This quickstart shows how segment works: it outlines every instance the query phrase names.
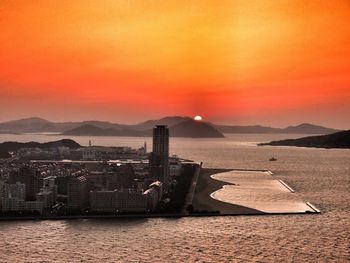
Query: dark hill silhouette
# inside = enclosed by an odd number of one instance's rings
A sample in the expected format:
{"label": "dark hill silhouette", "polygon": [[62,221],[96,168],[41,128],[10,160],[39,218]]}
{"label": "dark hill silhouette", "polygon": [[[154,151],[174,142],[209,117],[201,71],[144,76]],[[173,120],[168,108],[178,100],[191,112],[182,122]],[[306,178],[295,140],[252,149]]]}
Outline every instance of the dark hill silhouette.
{"label": "dark hill silhouette", "polygon": [[106,128],[106,129],[95,126],[95,125],[86,124],[69,130],[62,133],[62,134],[67,135],[86,136],[113,136],[117,135],[118,131],[114,129],[110,128]]}
{"label": "dark hill silhouette", "polygon": [[173,137],[182,137],[203,138],[220,138],[224,137],[224,135],[212,126],[207,123],[199,121],[195,121],[192,119],[188,119],[190,120],[184,121],[171,127],[170,128],[170,136]]}
{"label": "dark hill silhouette", "polygon": [[140,131],[128,129],[117,129],[119,130],[112,128],[102,128],[92,125],[82,125],[82,126],[66,131],[61,134],[65,135],[84,136],[144,136],[145,134],[146,133]]}
{"label": "dark hill silhouette", "polygon": [[236,126],[218,125],[214,125],[218,130],[224,133],[261,133],[265,134],[282,133],[307,134],[328,134],[338,132],[339,130],[334,129],[312,124],[305,123],[295,126],[290,126],[286,128],[279,128],[267,127],[259,125],[251,126]]}
{"label": "dark hill silhouette", "polygon": [[12,151],[16,151],[22,148],[34,148],[47,149],[61,147],[67,147],[71,149],[74,149],[82,147],[81,145],[77,143],[73,140],[67,139],[63,139],[61,140],[44,143],[32,142],[24,142],[26,143],[18,142],[12,142],[12,141],[0,143],[0,155],[4,158],[10,157],[8,153]]}
{"label": "dark hill silhouette", "polygon": [[[214,137],[218,138],[225,137],[213,127],[208,124],[203,122],[198,122],[190,119],[170,127],[170,137],[186,137],[199,138]],[[63,135],[86,136],[152,136],[152,129],[144,130],[125,130],[105,129],[101,128],[91,125],[83,125],[83,126],[69,130],[63,133]]]}
{"label": "dark hill silhouette", "polygon": [[36,117],[30,118],[29,118],[11,121],[0,123],[0,130],[3,131],[7,131],[11,133],[16,132],[14,133],[29,132],[36,132],[41,131],[43,130],[47,132],[56,130],[55,129],[55,125],[51,122],[41,118]]}
{"label": "dark hill silhouette", "polygon": [[93,125],[101,128],[106,129],[110,128],[118,130],[132,128],[136,125],[127,125],[114,123],[103,121],[94,121],[94,120],[78,122],[51,122],[47,120],[36,117],[32,117],[34,118],[29,118],[12,121],[0,123],[0,133],[17,133],[54,132],[60,133],[72,129],[77,128],[84,125]]}
{"label": "dark hill silhouette", "polygon": [[250,133],[248,134],[255,133],[261,133],[265,134],[274,133],[283,133],[283,129],[277,128],[267,127],[259,125],[249,126],[237,126],[219,125],[215,125],[216,128],[220,131],[224,133]]}
{"label": "dark hill silhouette", "polygon": [[192,120],[192,118],[188,117],[176,116],[173,116],[169,117],[165,117],[158,120],[149,120],[145,122],[140,123],[136,125],[136,128],[142,130],[147,130],[151,129],[156,125],[167,125],[170,127],[171,127],[185,121]]}
{"label": "dark hill silhouette", "polygon": [[331,134],[326,135],[314,136],[310,136],[297,139],[291,139],[276,141],[271,141],[273,142],[258,144],[261,146],[265,145],[278,146],[290,146],[305,147],[328,148],[350,148],[350,130],[346,130],[348,131],[343,131]]}
{"label": "dark hill silhouette", "polygon": [[311,134],[316,134],[314,133],[323,134],[329,134],[334,133],[340,131],[338,130],[329,128],[321,126],[309,124],[308,123],[304,123],[296,126],[290,126],[284,129],[284,133],[292,133]]}

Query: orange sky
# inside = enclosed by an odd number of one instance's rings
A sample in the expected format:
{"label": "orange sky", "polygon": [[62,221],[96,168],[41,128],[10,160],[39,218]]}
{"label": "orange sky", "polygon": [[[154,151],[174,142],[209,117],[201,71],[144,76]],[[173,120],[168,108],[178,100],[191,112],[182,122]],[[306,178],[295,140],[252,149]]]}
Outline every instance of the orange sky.
{"label": "orange sky", "polygon": [[0,8],[0,121],[32,116],[38,116],[53,120],[80,120],[95,119],[129,123],[170,115],[202,115],[206,120],[235,124],[259,124],[281,126],[303,122],[309,122],[341,128],[350,128],[350,4],[349,0],[337,1],[300,1],[250,0],[214,1],[136,1],[130,0],[91,1],[83,0],[42,1],[26,0],[13,1],[1,0]]}

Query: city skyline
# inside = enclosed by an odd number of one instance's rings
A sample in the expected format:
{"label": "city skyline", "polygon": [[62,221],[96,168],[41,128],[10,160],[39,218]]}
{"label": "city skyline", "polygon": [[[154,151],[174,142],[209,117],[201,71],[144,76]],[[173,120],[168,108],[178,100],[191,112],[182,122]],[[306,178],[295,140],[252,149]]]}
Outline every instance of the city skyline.
{"label": "city skyline", "polygon": [[94,1],[80,1],[56,3],[52,1],[5,1],[0,4],[1,25],[0,42],[0,101],[1,121],[37,116],[56,121],[95,119],[126,123],[136,123],[142,120],[178,115],[185,116],[201,115],[204,120],[230,124],[260,124],[280,127],[305,122],[314,123],[344,129],[348,128],[348,113],[350,109],[350,80],[348,73],[350,66],[350,19],[350,4],[346,1],[285,1],[279,4],[274,1],[249,2],[238,1],[221,1],[219,5],[210,1],[190,2],[174,1],[160,2],[108,1],[101,3]]}
{"label": "city skyline", "polygon": [[[6,150],[8,154],[0,156],[0,220],[5,215],[20,216],[24,214],[49,216],[54,214],[59,217],[65,214],[76,215],[100,213],[136,213],[143,214],[156,211],[162,201],[163,185],[165,190],[170,189],[170,176],[174,180],[183,173],[183,165],[178,157],[172,157],[172,170],[170,174],[169,157],[169,134],[166,126],[158,126],[154,128],[153,141],[153,154],[148,156],[146,142],[140,149],[133,149],[127,146],[115,147],[92,146],[90,140],[87,148],[71,140],[64,140],[52,142],[50,148],[26,148],[21,146],[18,150],[14,152],[10,162],[5,161],[11,154]],[[152,163],[152,155],[158,159],[157,163]],[[184,207],[184,194],[181,203]],[[193,161],[191,165],[196,165]]]}

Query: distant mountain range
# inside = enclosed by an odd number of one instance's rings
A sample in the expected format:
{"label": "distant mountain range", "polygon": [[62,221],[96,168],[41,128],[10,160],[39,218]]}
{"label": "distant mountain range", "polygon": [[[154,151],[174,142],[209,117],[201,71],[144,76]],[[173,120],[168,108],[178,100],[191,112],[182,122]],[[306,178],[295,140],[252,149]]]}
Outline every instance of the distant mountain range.
{"label": "distant mountain range", "polygon": [[[139,127],[133,129],[129,128],[120,129],[106,128],[101,128],[97,126],[91,125],[85,125],[75,128],[66,131],[62,133],[63,135],[86,136],[144,136],[142,137],[152,136],[152,129],[156,124],[147,123],[143,128]],[[212,126],[204,122],[199,122],[189,119],[182,122],[173,125],[169,127],[170,131],[169,132],[171,137],[179,137],[202,138],[221,138],[225,136]]]}
{"label": "distant mountain range", "polygon": [[83,125],[76,128],[70,129],[61,133],[64,135],[85,136],[148,136],[151,134],[146,134],[146,132],[139,131],[135,129],[123,129],[105,128],[93,125],[87,124],[83,124]]}
{"label": "distant mountain range", "polygon": [[138,124],[132,125],[121,124],[101,121],[63,122],[52,122],[38,117],[17,120],[0,123],[0,133],[39,133],[50,132],[61,133],[65,135],[86,136],[152,136],[152,128],[156,125],[168,125],[170,129],[170,135],[173,137],[191,137],[195,138],[216,137],[224,137],[223,133],[288,133],[311,134],[329,134],[339,131],[339,130],[306,123],[295,126],[290,126],[286,128],[279,128],[267,127],[258,125],[254,126],[237,126],[221,125],[200,121],[196,121],[188,117],[175,116],[173,117],[167,117],[156,120],[149,120]]}
{"label": "distant mountain range", "polygon": [[252,126],[234,126],[218,125],[214,125],[218,130],[224,133],[247,133],[270,134],[274,134],[278,133],[289,134],[327,134],[336,132],[340,130],[338,130],[317,125],[305,123],[295,126],[289,126],[285,128],[279,128],[267,127],[258,125]]}
{"label": "distant mountain range", "polygon": [[290,146],[305,147],[328,148],[346,148],[350,149],[350,130],[346,130],[348,131],[343,131],[331,134],[316,136],[310,136],[297,139],[291,139],[276,141],[271,141],[273,142],[258,144],[261,146],[267,145],[274,146]]}

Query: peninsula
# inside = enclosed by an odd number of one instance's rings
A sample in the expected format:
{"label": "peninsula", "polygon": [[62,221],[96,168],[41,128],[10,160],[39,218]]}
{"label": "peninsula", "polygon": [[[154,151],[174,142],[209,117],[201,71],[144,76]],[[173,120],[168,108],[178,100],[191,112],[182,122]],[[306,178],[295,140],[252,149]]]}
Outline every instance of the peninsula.
{"label": "peninsula", "polygon": [[290,146],[303,147],[326,148],[341,148],[350,149],[350,130],[338,132],[326,135],[314,136],[303,137],[298,139],[291,139],[275,141],[272,141],[268,143],[262,143],[258,146],[267,146],[265,145],[274,146]]}

